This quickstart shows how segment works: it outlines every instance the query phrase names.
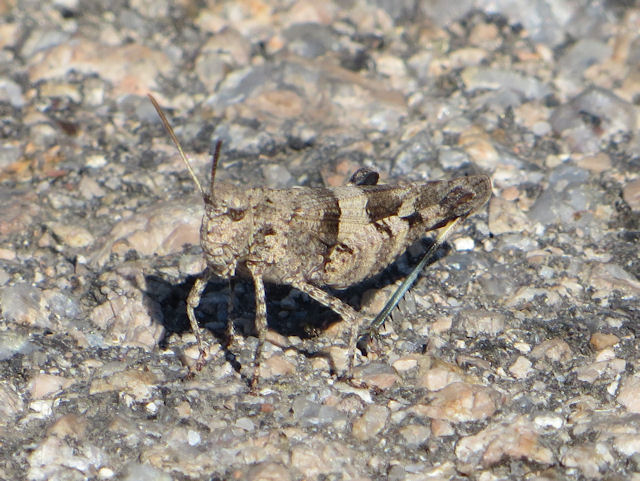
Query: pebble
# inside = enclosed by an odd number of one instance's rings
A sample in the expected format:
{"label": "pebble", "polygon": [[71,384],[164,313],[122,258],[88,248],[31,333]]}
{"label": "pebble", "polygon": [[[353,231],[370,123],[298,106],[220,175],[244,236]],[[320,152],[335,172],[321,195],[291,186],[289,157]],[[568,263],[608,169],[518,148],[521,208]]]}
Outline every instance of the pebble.
{"label": "pebble", "polygon": [[619,265],[612,263],[594,263],[589,280],[591,285],[595,290],[592,297],[599,298],[607,298],[615,288],[624,295],[635,296],[640,295],[640,281],[628,273]]}
{"label": "pebble", "polygon": [[111,253],[125,253],[132,249],[142,255],[167,255],[174,252],[181,252],[185,244],[190,245],[199,244],[200,237],[199,232],[202,215],[201,204],[187,202],[182,204],[173,202],[165,205],[158,205],[145,211],[126,218],[116,224],[109,235],[105,237],[103,246],[92,254],[91,263],[99,265],[104,264]]}
{"label": "pebble", "polygon": [[317,439],[317,441],[312,441],[311,446],[297,445],[291,449],[291,466],[308,478],[317,478],[322,475],[336,474],[341,473],[341,476],[350,477],[354,475],[361,462],[358,461],[352,450],[335,441]]}
{"label": "pebble", "polygon": [[88,426],[86,417],[84,417],[73,414],[67,414],[56,420],[48,429],[47,434],[51,436],[55,436],[62,439],[66,437],[80,441],[84,440],[86,435]]}
{"label": "pebble", "polygon": [[493,389],[461,382],[453,382],[442,389],[430,395],[428,404],[416,404],[408,410],[416,415],[445,420],[453,423],[457,423],[480,420],[490,416],[498,409],[502,401],[503,396]]}
{"label": "pebble", "polygon": [[604,443],[591,443],[569,448],[562,456],[560,461],[565,467],[576,468],[581,471],[583,475],[589,478],[600,478],[600,473],[608,471],[615,461],[612,454]]}
{"label": "pebble", "polygon": [[346,418],[344,414],[334,407],[325,405],[300,397],[294,401],[292,406],[294,419],[298,420],[304,425],[310,426],[332,424],[342,424]]}
{"label": "pebble", "polygon": [[640,378],[636,376],[629,376],[624,379],[617,396],[617,401],[627,409],[630,413],[640,413]]}
{"label": "pebble", "polygon": [[591,336],[590,343],[594,349],[599,351],[607,348],[612,347],[618,344],[620,340],[617,335],[597,332]]}
{"label": "pebble", "polygon": [[630,457],[639,453],[640,453],[640,434],[624,434],[622,435],[616,436],[613,447],[616,451],[624,456]]}
{"label": "pebble", "polygon": [[[22,333],[11,331],[0,332],[0,361],[8,360],[16,354],[28,354],[37,349],[35,344],[30,342],[28,335]],[[0,302],[2,298],[0,297]]]}
{"label": "pebble", "polygon": [[288,470],[282,465],[271,462],[263,462],[251,467],[247,474],[246,479],[249,481],[288,481],[292,479]]}
{"label": "pebble", "polygon": [[74,381],[70,379],[65,379],[64,377],[41,373],[32,378],[29,384],[29,388],[31,396],[31,399],[46,399],[73,385]]}
{"label": "pebble", "polygon": [[501,69],[481,67],[467,67],[461,74],[462,79],[465,83],[468,90],[473,91],[479,89],[486,89],[506,91],[514,91],[519,95],[526,99],[539,99],[549,94],[550,90],[546,85],[535,78],[511,71],[506,71]]}
{"label": "pebble", "polygon": [[516,360],[509,368],[509,372],[517,379],[524,379],[535,371],[532,368],[532,363],[526,357],[522,356],[518,356]]}
{"label": "pebble", "polygon": [[418,361],[413,358],[400,358],[393,362],[392,367],[398,372],[403,372],[412,370],[418,366]]}
{"label": "pebble", "polygon": [[3,314],[8,321],[45,329],[53,329],[54,327],[48,311],[48,306],[41,290],[27,284],[16,284],[16,285],[4,287],[0,292],[0,302]]}
{"label": "pebble", "polygon": [[460,462],[464,463],[470,467],[479,464],[485,468],[509,459],[526,459],[544,465],[550,465],[556,462],[553,452],[542,443],[534,424],[524,417],[518,417],[499,424],[491,425],[474,435],[465,437],[456,445],[456,454]]}
{"label": "pebble", "polygon": [[106,192],[93,178],[85,176],[81,180],[78,185],[78,190],[81,195],[86,199],[99,198],[104,196]]}
{"label": "pebble", "polygon": [[101,449],[93,445],[85,443],[80,446],[75,445],[65,439],[54,436],[49,436],[40,442],[28,458],[28,468],[25,477],[30,480],[42,480],[66,477],[70,467],[76,472],[88,477],[105,463],[106,457]]}
{"label": "pebble", "polygon": [[592,193],[584,187],[589,173],[585,170],[566,165],[561,165],[555,169],[550,178],[550,186],[542,193],[531,207],[528,214],[531,220],[546,225],[558,223],[565,225],[575,225],[579,219],[576,214],[587,210],[592,201]]}
{"label": "pebble", "polygon": [[438,362],[427,366],[422,366],[418,373],[415,386],[428,389],[430,391],[438,391],[453,383],[463,381],[463,375],[457,367],[450,364]]}
{"label": "pebble", "polygon": [[545,414],[534,417],[534,423],[537,428],[544,429],[560,429],[564,424],[564,420],[560,417],[556,415],[550,414]]}
{"label": "pebble", "polygon": [[488,168],[494,166],[498,163],[499,155],[486,132],[476,127],[472,127],[464,132],[460,135],[458,144],[477,165],[481,168]]}
{"label": "pebble", "polygon": [[494,337],[504,330],[505,324],[505,317],[501,313],[484,310],[464,310],[460,312],[459,325],[465,332],[468,337],[472,338],[482,335]]}
{"label": "pebble", "polygon": [[91,322],[105,332],[105,341],[120,345],[144,347],[148,349],[155,348],[164,335],[164,328],[162,324],[162,309],[157,303],[143,297],[142,292],[133,292],[134,299],[128,296],[119,296],[111,299],[93,309],[90,315]]}
{"label": "pebble", "polygon": [[[558,107],[551,116],[550,122],[555,132],[565,137],[573,150],[586,154],[596,154],[600,149],[600,142],[610,139],[616,132],[634,130],[636,123],[636,114],[633,106],[609,91],[596,87],[587,89],[575,97],[569,102]],[[586,123],[580,113],[587,114],[600,119],[599,128],[594,130],[591,126]]]}
{"label": "pebble", "polygon": [[633,211],[640,211],[640,179],[638,179],[627,183],[623,188],[623,198]]}
{"label": "pebble", "polygon": [[142,402],[150,399],[154,392],[158,379],[152,372],[146,370],[134,369],[127,369],[111,373],[105,376],[93,380],[89,389],[89,394],[91,395],[113,391],[117,391],[131,396],[136,402]]}
{"label": "pebble", "polygon": [[0,413],[4,419],[12,419],[21,414],[25,408],[24,403],[21,397],[16,391],[14,387],[7,383],[0,384]]}
{"label": "pebble", "polygon": [[489,206],[489,230],[496,235],[516,232],[531,231],[533,227],[531,222],[524,211],[520,207],[517,202],[511,202],[495,196],[491,198]]}
{"label": "pebble", "polygon": [[559,64],[563,70],[568,75],[578,75],[584,72],[589,67],[594,64],[600,63],[611,56],[611,47],[606,43],[595,39],[583,38],[578,41],[565,51],[563,55],[559,58]]}
{"label": "pebble", "polygon": [[25,101],[22,90],[19,84],[16,83],[9,79],[4,78],[0,78],[0,101],[9,103],[12,107],[17,108],[21,108],[25,105]]}
{"label": "pebble", "polygon": [[437,419],[433,419],[431,422],[431,431],[434,437],[438,437],[451,436],[455,434],[455,429],[452,424],[445,420]]}
{"label": "pebble", "polygon": [[33,191],[14,192],[10,197],[7,190],[4,194],[0,190],[0,198],[4,207],[3,215],[0,219],[0,234],[4,236],[26,232],[29,226],[33,224],[35,215],[39,212],[36,201],[37,197]]}
{"label": "pebble", "polygon": [[563,340],[558,338],[554,338],[543,342],[534,347],[530,353],[530,356],[536,360],[544,358],[553,362],[569,362],[572,358],[572,351],[569,345]]}
{"label": "pebble", "polygon": [[397,374],[392,367],[385,363],[380,363],[372,362],[361,368],[356,368],[354,371],[354,378],[362,381],[366,385],[381,390],[385,390],[389,389],[398,382],[399,378]]}
{"label": "pebble", "polygon": [[267,359],[261,364],[260,371],[260,376],[266,379],[273,379],[277,377],[293,374],[296,370],[296,365],[291,360],[287,359],[280,355],[276,354]]}
{"label": "pebble", "polygon": [[475,243],[473,239],[469,237],[461,237],[454,240],[454,246],[457,251],[472,251],[475,247]]}
{"label": "pebble", "polygon": [[362,415],[358,419],[354,421],[352,428],[352,434],[357,440],[364,441],[377,437],[384,428],[387,422],[389,415],[389,411],[385,406],[370,405]]}
{"label": "pebble", "polygon": [[150,481],[154,480],[161,481],[171,481],[173,478],[168,474],[159,469],[147,464],[130,463],[124,469],[119,478],[125,481]]}
{"label": "pebble", "polygon": [[[611,168],[612,164],[611,157],[607,153],[603,152],[599,152],[598,154],[581,157],[576,158],[575,161],[577,166],[595,173],[601,173],[606,171]],[[624,197],[624,190],[623,195]]]}
{"label": "pebble", "polygon": [[137,95],[142,95],[156,88],[156,80],[159,75],[168,73],[171,63],[164,53],[134,43],[127,45],[114,47],[97,44],[88,40],[80,41],[71,40],[60,42],[52,48],[42,49],[33,57],[31,66],[28,71],[30,81],[34,83],[63,77],[72,70],[86,74],[96,74],[113,83],[116,93],[122,95],[130,94]]}
{"label": "pebble", "polygon": [[399,431],[404,440],[409,447],[414,448],[418,448],[422,445],[428,440],[431,435],[431,430],[426,426],[418,424],[411,424],[401,428]]}
{"label": "pebble", "polygon": [[88,230],[83,227],[78,225],[55,223],[49,226],[55,236],[59,241],[68,246],[74,248],[81,248],[90,246],[94,241],[94,237]]}
{"label": "pebble", "polygon": [[589,383],[594,383],[596,380],[601,379],[616,380],[621,373],[623,373],[626,367],[626,360],[613,358],[606,360],[599,360],[593,363],[579,367],[575,370],[577,378],[582,381]]}

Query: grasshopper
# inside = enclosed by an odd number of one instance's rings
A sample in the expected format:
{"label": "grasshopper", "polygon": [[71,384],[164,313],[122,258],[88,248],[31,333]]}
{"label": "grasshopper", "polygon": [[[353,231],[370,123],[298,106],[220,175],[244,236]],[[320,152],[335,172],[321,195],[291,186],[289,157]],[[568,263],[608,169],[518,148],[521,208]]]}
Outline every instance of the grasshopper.
{"label": "grasshopper", "polygon": [[[358,335],[366,319],[350,306],[320,287],[343,289],[360,282],[380,272],[428,232],[444,227],[447,231],[486,203],[491,194],[491,181],[487,175],[475,175],[448,180],[396,185],[379,185],[377,173],[364,169],[357,171],[346,186],[328,188],[318,187],[295,187],[290,189],[248,188],[214,181],[222,143],[216,142],[208,191],[204,190],[161,108],[153,96],[148,95],[202,196],[205,208],[200,239],[207,267],[194,284],[187,298],[187,314],[201,353],[194,369],[201,369],[205,361],[206,353],[194,311],[198,306],[206,284],[212,276],[230,280],[238,277],[252,279],[254,288],[256,307],[255,323],[258,339],[253,365],[252,390],[257,384],[262,353],[267,331],[267,317],[264,282],[293,286],[338,314],[350,327],[347,347],[348,375],[351,371]],[[396,293],[398,299],[390,302],[371,329],[376,330],[411,283],[406,282]],[[444,241],[442,234],[436,243]],[[417,277],[417,268],[412,276]]]}

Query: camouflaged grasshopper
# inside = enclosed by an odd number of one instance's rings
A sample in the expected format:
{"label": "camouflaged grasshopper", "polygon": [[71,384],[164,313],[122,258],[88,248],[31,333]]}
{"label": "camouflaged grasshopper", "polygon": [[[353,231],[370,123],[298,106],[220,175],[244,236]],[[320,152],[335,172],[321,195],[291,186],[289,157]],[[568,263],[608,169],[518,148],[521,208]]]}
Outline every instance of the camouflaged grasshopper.
{"label": "camouflaged grasshopper", "polygon": [[[491,193],[491,181],[486,175],[474,175],[446,181],[437,181],[399,185],[377,185],[378,174],[362,168],[351,179],[350,185],[328,188],[295,187],[290,189],[250,188],[214,182],[221,144],[216,144],[208,193],[203,190],[192,168],[162,110],[154,98],[149,96],[203,197],[205,212],[201,228],[201,243],[207,266],[192,288],[187,301],[187,314],[201,353],[195,369],[201,369],[206,356],[194,309],[198,307],[205,286],[213,275],[227,280],[238,277],[251,278],[254,285],[256,308],[255,326],[258,336],[251,387],[256,386],[267,328],[264,282],[289,285],[303,292],[335,312],[351,326],[348,344],[348,374],[352,366],[359,331],[364,322],[363,317],[349,305],[320,288],[324,286],[337,289],[346,288],[380,272],[427,232],[446,227],[445,232],[486,203]],[[398,299],[386,307],[384,316],[375,319],[380,325]],[[396,293],[400,298],[410,284],[406,282]],[[435,243],[443,242],[442,234]]]}

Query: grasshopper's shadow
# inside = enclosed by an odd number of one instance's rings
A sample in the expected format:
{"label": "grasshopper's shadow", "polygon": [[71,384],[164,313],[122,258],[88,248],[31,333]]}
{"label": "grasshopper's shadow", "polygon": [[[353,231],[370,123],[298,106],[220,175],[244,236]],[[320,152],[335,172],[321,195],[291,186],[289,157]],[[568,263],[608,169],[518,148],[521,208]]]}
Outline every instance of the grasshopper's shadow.
{"label": "grasshopper's shadow", "polygon": [[[145,279],[147,288],[145,294],[160,307],[161,316],[157,321],[162,324],[166,332],[164,339],[160,343],[160,347],[166,347],[167,340],[172,333],[180,334],[192,330],[186,313],[186,302],[188,295],[198,276],[190,276],[181,283],[172,283],[156,275],[147,275]],[[224,312],[226,310],[228,295],[228,282],[221,280],[212,279],[208,284],[200,304],[196,310],[196,316],[201,327],[206,325],[225,349],[225,357],[230,361],[234,368],[239,371],[240,367],[235,360],[231,352],[226,348],[227,344],[225,332],[227,319],[225,313],[221,319],[220,306],[224,305]]]}
{"label": "grasshopper's shadow", "polygon": [[[289,286],[269,284],[265,285],[266,292],[268,323],[269,328],[284,336],[296,336],[304,340],[308,340],[317,337],[332,324],[341,321],[336,313]],[[146,295],[160,306],[162,318],[157,320],[165,327],[167,334],[166,338],[172,333],[182,333],[191,329],[186,313],[186,299],[197,277],[192,275],[183,282],[176,284],[154,275],[147,275],[146,280],[147,288]],[[229,281],[213,278],[207,285],[195,314],[200,326],[208,328],[224,348],[226,357],[236,370],[240,372],[240,364],[235,360],[235,356],[227,347],[226,327],[229,320],[228,311]],[[418,263],[422,254],[407,260],[408,252],[375,276],[344,290],[327,289],[334,295],[358,310],[364,293],[369,289],[380,289],[406,277],[407,272],[402,272],[398,265],[402,261],[412,266]],[[255,301],[251,279],[239,279],[235,281],[234,295],[235,299],[232,314],[231,313],[237,335],[254,335],[253,322],[255,314]],[[451,250],[447,243],[439,248],[428,266],[444,256]],[[323,354],[309,351],[305,348],[293,348],[306,357],[315,357]],[[423,252],[431,245],[431,240],[422,240]],[[293,346],[280,346],[286,349]]]}

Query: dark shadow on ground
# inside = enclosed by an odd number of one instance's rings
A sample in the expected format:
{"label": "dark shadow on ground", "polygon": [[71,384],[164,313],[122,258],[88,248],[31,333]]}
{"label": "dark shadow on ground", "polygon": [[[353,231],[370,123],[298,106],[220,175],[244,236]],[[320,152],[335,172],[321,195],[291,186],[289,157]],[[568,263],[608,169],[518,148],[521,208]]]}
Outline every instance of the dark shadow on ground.
{"label": "dark shadow on ground", "polygon": [[[266,284],[267,314],[269,328],[284,336],[296,336],[304,340],[308,340],[317,337],[332,324],[340,321],[339,315],[289,286]],[[190,327],[186,312],[186,300],[197,276],[192,276],[177,285],[155,275],[147,275],[146,280],[147,290],[145,294],[160,306],[161,318],[156,320],[165,326],[167,335],[189,331]],[[227,359],[235,363],[235,357],[228,347],[227,328],[228,318],[228,306],[230,287],[228,281],[214,278],[208,283],[198,307],[195,312],[200,328],[208,328],[224,348]],[[431,241],[426,239],[419,255],[407,259],[408,252],[377,275],[345,290],[326,290],[358,310],[363,295],[366,290],[382,288],[408,275],[397,266],[401,263],[411,266],[416,265],[426,250],[430,247]],[[255,301],[251,279],[239,279],[235,282],[232,318],[236,335],[254,335]],[[449,252],[450,247],[446,244],[439,249],[429,264],[436,262]],[[311,358],[318,354],[306,349],[300,349],[301,354]]]}
{"label": "dark shadow on ground", "polygon": [[[308,339],[316,336],[333,323],[341,321],[337,314],[301,293],[293,292],[291,286],[265,284],[269,328],[285,336],[297,336],[303,339]],[[186,313],[186,299],[196,279],[193,275],[177,285],[155,275],[146,276],[147,290],[146,295],[161,307],[162,319],[157,320],[163,324],[168,333],[180,333],[190,329]],[[227,280],[213,278],[208,284],[199,306],[196,310],[196,316],[201,327],[205,326],[222,340],[224,336],[228,317],[229,284]],[[421,256],[430,245],[431,241],[424,241],[420,255],[406,259],[407,253],[377,275],[345,290],[325,289],[359,311],[361,297],[367,289],[380,289],[407,276],[398,267],[400,260],[410,266],[417,264]],[[253,334],[253,320],[255,313],[255,302],[251,280],[247,279],[238,279],[235,284],[234,293],[235,298],[232,316],[238,333]],[[450,247],[445,244],[428,265],[437,261],[449,252]]]}

